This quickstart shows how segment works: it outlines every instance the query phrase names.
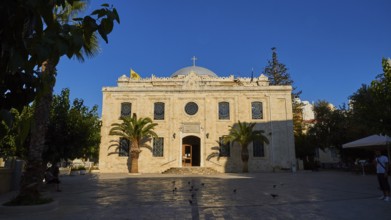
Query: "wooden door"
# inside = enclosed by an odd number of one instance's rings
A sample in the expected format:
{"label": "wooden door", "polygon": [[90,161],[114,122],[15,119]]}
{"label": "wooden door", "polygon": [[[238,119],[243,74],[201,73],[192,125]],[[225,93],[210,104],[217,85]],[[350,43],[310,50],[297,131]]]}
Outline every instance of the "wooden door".
{"label": "wooden door", "polygon": [[192,166],[192,145],[184,144],[183,143],[182,150],[182,166]]}

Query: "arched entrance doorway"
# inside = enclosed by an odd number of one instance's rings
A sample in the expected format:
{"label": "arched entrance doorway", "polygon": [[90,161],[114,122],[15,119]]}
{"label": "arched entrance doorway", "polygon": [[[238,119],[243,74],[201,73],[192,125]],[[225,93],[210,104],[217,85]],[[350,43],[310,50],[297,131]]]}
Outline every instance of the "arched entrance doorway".
{"label": "arched entrance doorway", "polygon": [[188,166],[200,166],[201,158],[200,138],[195,136],[187,136],[182,139],[182,165],[183,167]]}

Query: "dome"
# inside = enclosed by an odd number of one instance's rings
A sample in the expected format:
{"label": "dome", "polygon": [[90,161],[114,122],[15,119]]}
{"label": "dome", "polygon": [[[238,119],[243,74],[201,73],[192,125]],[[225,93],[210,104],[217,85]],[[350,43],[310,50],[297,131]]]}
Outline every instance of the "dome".
{"label": "dome", "polygon": [[203,76],[218,77],[215,73],[208,69],[202,67],[196,66],[188,66],[190,67],[185,67],[181,69],[180,69],[171,75],[171,77],[176,77],[180,75],[186,75],[192,72],[193,72],[198,75]]}

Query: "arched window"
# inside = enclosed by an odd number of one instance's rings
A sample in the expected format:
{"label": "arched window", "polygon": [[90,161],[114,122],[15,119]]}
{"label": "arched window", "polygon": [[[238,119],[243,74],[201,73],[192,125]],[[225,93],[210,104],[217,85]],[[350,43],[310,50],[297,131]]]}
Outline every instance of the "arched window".
{"label": "arched window", "polygon": [[262,102],[253,102],[251,103],[252,113],[252,119],[263,119],[263,107]]}
{"label": "arched window", "polygon": [[132,109],[132,103],[124,102],[126,103],[121,103],[121,116],[127,116],[131,115]]}
{"label": "arched window", "polygon": [[157,138],[153,138],[153,156],[156,157],[163,157],[164,149],[164,139],[163,137],[159,137]]}
{"label": "arched window", "polygon": [[164,120],[165,108],[165,103],[161,102],[157,102],[155,103],[154,104],[154,120]]}
{"label": "arched window", "polygon": [[262,141],[258,140],[254,140],[253,143],[253,156],[256,157],[263,157],[265,156],[264,147],[264,143]]}
{"label": "arched window", "polygon": [[230,113],[229,102],[219,102],[218,110],[219,112],[219,119],[221,120],[228,119],[229,121],[230,117]]}
{"label": "arched window", "polygon": [[129,151],[130,143],[128,139],[124,138],[120,138],[119,142],[119,146],[118,150],[119,156],[123,156],[125,157],[129,156]]}
{"label": "arched window", "polygon": [[219,148],[220,146],[219,155],[221,157],[230,157],[230,150],[231,142],[224,143],[224,136],[220,137],[219,138]]}

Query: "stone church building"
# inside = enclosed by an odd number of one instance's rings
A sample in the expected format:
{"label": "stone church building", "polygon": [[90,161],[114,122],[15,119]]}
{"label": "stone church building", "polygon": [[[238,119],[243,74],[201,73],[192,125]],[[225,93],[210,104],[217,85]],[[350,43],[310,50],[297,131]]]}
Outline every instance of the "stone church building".
{"label": "stone church building", "polygon": [[219,172],[242,172],[242,163],[240,155],[240,147],[236,144],[229,143],[224,145],[221,140],[223,136],[229,134],[229,126],[233,126],[238,122],[257,122],[256,129],[263,130],[270,143],[266,144],[255,142],[249,145],[249,172],[259,172],[282,168],[290,168],[295,161],[295,156],[292,115],[291,86],[270,86],[266,76],[262,75],[253,78],[227,77],[220,77],[211,70],[194,65],[183,68],[175,72],[169,77],[157,77],[153,75],[149,78],[128,77],[124,75],[117,79],[117,87],[103,87],[102,121],[99,168],[101,172],[128,172],[128,153],[129,143],[119,137],[109,135],[110,128],[112,123],[119,122],[120,115],[129,115],[136,113],[138,117],[149,117],[158,125],[155,130],[159,137],[148,142],[150,149],[143,148],[139,158],[139,173],[161,173],[173,167],[209,167]]}

